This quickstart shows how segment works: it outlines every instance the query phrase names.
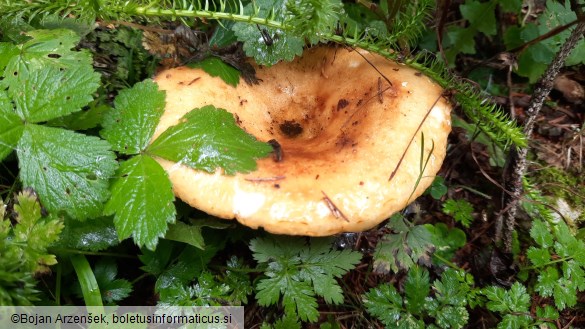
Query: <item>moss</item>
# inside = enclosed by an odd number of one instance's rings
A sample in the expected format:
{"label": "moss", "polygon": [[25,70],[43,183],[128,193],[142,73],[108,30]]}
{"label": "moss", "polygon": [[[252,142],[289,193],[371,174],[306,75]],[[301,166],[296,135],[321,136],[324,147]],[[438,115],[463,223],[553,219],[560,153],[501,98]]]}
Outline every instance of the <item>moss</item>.
{"label": "moss", "polygon": [[566,201],[571,208],[581,213],[578,220],[585,223],[585,175],[562,170],[555,167],[545,167],[532,173],[532,180],[537,188],[541,190],[543,194],[553,197],[553,199],[561,199]]}

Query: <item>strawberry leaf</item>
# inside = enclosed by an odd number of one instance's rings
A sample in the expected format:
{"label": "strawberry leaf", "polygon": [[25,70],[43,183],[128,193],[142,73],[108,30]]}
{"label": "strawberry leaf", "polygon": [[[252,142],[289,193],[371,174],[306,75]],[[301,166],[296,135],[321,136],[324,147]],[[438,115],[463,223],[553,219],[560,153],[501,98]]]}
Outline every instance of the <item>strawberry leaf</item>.
{"label": "strawberry leaf", "polygon": [[9,87],[8,92],[15,104],[17,114],[28,122],[33,123],[45,121],[66,115],[79,110],[93,100],[92,93],[96,91],[99,85],[99,74],[93,71],[91,66],[78,66],[78,67],[63,71],[56,67],[48,67],[32,71],[25,75],[19,74]]}
{"label": "strawberry leaf", "polygon": [[218,58],[214,57],[210,57],[198,62],[186,65],[193,68],[200,68],[210,75],[214,77],[220,77],[225,83],[235,87],[239,84],[240,73],[237,69],[225,63]]}
{"label": "strawberry leaf", "polygon": [[107,189],[109,179],[115,170],[117,163],[108,143],[95,137],[88,136],[57,128],[40,126],[33,124],[26,124],[17,148],[20,170],[20,176],[24,186],[33,187],[48,210],[53,211],[64,211],[74,218],[83,219],[100,215],[102,206],[109,196]]}
{"label": "strawberry leaf", "polygon": [[155,160],[148,156],[138,155],[121,164],[111,188],[112,196],[105,206],[104,213],[108,215],[115,214],[114,223],[120,240],[132,236],[136,244],[140,246],[146,245],[147,249],[154,250],[160,237],[163,237],[168,228],[167,224],[175,221],[176,210],[173,203],[174,197],[171,188],[171,184],[165,171]]}
{"label": "strawberry leaf", "polygon": [[158,137],[147,149],[147,153],[172,161],[179,162],[196,169],[213,172],[219,167],[223,168],[226,174],[231,175],[237,172],[249,172],[256,168],[256,159],[267,155],[273,150],[268,144],[260,142],[237,126],[232,114],[222,109],[218,109],[210,105],[202,108],[193,110],[185,115],[178,124],[169,128]]}
{"label": "strawberry leaf", "polygon": [[22,120],[15,114],[6,93],[0,90],[0,161],[13,151],[16,146],[22,134],[24,127]]}
{"label": "strawberry leaf", "polygon": [[164,111],[165,101],[165,92],[159,91],[157,85],[151,80],[145,80],[134,85],[132,88],[123,90],[118,95],[115,100],[115,109],[106,113],[103,124],[104,129],[101,132],[101,136],[110,142],[114,150],[118,151],[124,154],[137,154],[146,148]]}

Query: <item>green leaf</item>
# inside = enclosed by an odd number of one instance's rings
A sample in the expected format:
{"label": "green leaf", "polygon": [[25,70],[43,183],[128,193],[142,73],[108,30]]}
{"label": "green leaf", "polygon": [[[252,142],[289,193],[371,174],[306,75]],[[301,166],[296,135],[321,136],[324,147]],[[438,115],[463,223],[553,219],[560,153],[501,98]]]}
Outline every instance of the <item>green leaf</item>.
{"label": "green leaf", "polygon": [[68,248],[80,250],[97,251],[103,250],[119,244],[118,236],[111,217],[98,217],[81,222],[70,218],[65,218],[65,226],[62,233],[61,238],[58,242],[57,247]]}
{"label": "green leaf", "polygon": [[5,91],[0,90],[0,161],[2,160],[15,149],[24,129],[23,121],[15,113],[9,98]]}
{"label": "green leaf", "polygon": [[518,315],[508,314],[503,317],[501,322],[498,324],[497,328],[502,329],[516,329],[529,328],[532,321],[531,315]]}
{"label": "green leaf", "polygon": [[467,0],[464,4],[460,5],[460,10],[463,17],[469,21],[470,26],[489,36],[496,34],[495,1],[484,2],[482,3],[477,1]]}
{"label": "green leaf", "polygon": [[107,112],[113,110],[110,106],[103,104],[91,104],[89,109],[72,113],[66,116],[57,118],[49,121],[47,124],[54,127],[61,127],[70,130],[86,130],[94,128],[102,124],[104,116]]}
{"label": "green leaf", "polygon": [[430,224],[424,224],[424,227],[428,230],[432,237],[433,245],[435,246],[435,250],[433,254],[433,260],[438,263],[443,263],[440,259],[434,256],[438,256],[444,259],[448,260],[452,259],[458,249],[464,246],[467,240],[464,232],[457,228],[449,229],[445,223],[438,223],[434,225]]}
{"label": "green leaf", "polygon": [[93,271],[97,283],[100,288],[102,299],[106,304],[111,304],[128,297],[132,290],[132,284],[128,281],[124,279],[117,279],[118,271],[116,263],[110,258],[102,258],[95,266]]}
{"label": "green leaf", "polygon": [[200,249],[205,249],[204,239],[201,232],[201,227],[198,226],[188,225],[182,222],[177,222],[174,224],[170,225],[167,232],[166,231],[165,239],[186,243],[191,245]]}
{"label": "green leaf", "polygon": [[427,190],[426,192],[430,193],[432,197],[436,200],[438,200],[444,196],[447,192],[447,187],[444,183],[444,178],[440,176],[436,176],[431,185]]}
{"label": "green leaf", "polygon": [[386,283],[368,291],[363,298],[364,304],[368,312],[381,320],[384,324],[389,325],[393,324],[402,316],[402,312],[404,311],[402,304],[402,298],[393,285]]}
{"label": "green leaf", "polygon": [[425,301],[425,298],[429,295],[430,287],[429,276],[428,271],[423,268],[418,266],[413,266],[408,272],[404,287],[405,297],[406,297],[404,302],[407,310],[411,313],[417,315],[421,315]]}
{"label": "green leaf", "polygon": [[549,297],[553,295],[555,285],[556,285],[559,278],[559,274],[556,268],[552,266],[548,266],[545,270],[541,270],[538,276],[538,282],[535,287],[535,289],[541,296],[545,297]]}
{"label": "green leaf", "polygon": [[19,160],[20,176],[24,186],[33,187],[48,210],[57,212],[64,211],[74,218],[83,219],[100,216],[103,204],[108,198],[108,180],[113,174],[117,164],[107,142],[91,136],[87,136],[61,129],[28,124],[25,128],[18,144],[17,152]]}
{"label": "green leaf", "polygon": [[534,220],[532,224],[532,228],[530,230],[530,236],[534,239],[537,244],[543,248],[550,248],[553,244],[553,236],[549,228],[544,221],[540,220]]}
{"label": "green leaf", "polygon": [[[239,22],[234,24],[232,30],[234,31],[238,41],[243,42],[243,47],[247,56],[254,57],[257,64],[270,66],[282,60],[291,61],[294,57],[302,54],[305,43],[303,38],[281,29],[259,26],[252,24]],[[285,1],[271,0],[259,0],[245,6],[245,14],[251,14],[255,5],[259,9],[256,16],[282,21],[286,18],[287,11]],[[262,29],[264,29],[269,39],[262,35]],[[271,45],[269,40],[273,40]]]}
{"label": "green leaf", "polygon": [[154,250],[159,238],[164,236],[168,224],[175,221],[176,210],[173,203],[174,199],[171,184],[165,171],[155,160],[148,156],[138,155],[121,164],[111,188],[112,196],[105,206],[104,214],[109,215],[115,214],[114,221],[120,240],[132,236],[136,244],[140,246],[146,245],[148,249]]}
{"label": "green leaf", "polygon": [[433,247],[433,237],[425,226],[421,225],[410,227],[405,223],[402,215],[395,215],[390,220],[387,226],[397,233],[393,234],[388,234],[379,241],[374,254],[374,265],[375,271],[382,273],[386,273],[390,271],[397,272],[400,270],[407,270],[420,261],[426,262],[430,262],[430,253]]}
{"label": "green leaf", "polygon": [[304,321],[315,322],[318,318],[317,304],[315,295],[322,296],[326,302],[338,304],[344,300],[341,289],[334,278],[340,277],[357,264],[361,258],[361,254],[348,250],[339,251],[331,249],[332,239],[311,239],[309,244],[306,244],[304,239],[283,237],[279,238],[272,236],[264,239],[260,238],[255,239],[250,242],[250,248],[253,252],[253,256],[261,265],[265,265],[265,277],[258,282],[256,298],[261,305],[269,306],[277,303],[282,295],[286,314],[296,315]]}
{"label": "green leaf", "polygon": [[500,287],[491,286],[483,290],[484,294],[489,300],[486,304],[487,308],[492,311],[504,313],[510,313],[515,312],[520,313],[529,312],[530,302],[530,296],[527,292],[525,286],[516,281],[508,291]]}
{"label": "green leaf", "polygon": [[79,254],[75,254],[70,257],[73,266],[77,276],[81,289],[84,300],[86,306],[102,306],[103,304],[99,287],[96,280],[95,276],[85,256]]}
{"label": "green leaf", "polygon": [[551,260],[551,256],[547,248],[537,248],[533,246],[532,246],[528,249],[527,254],[527,256],[534,266],[543,266],[548,264]]}
{"label": "green leaf", "polygon": [[204,251],[186,244],[179,255],[159,276],[155,284],[155,291],[158,292],[171,288],[178,285],[183,286],[191,282],[207,269],[208,264],[218,251],[218,247],[210,244]]}
{"label": "green leaf", "polygon": [[333,33],[343,11],[343,3],[339,0],[297,0],[293,1],[286,1],[286,8],[288,12],[285,23],[293,27],[293,32],[298,36],[307,40],[313,45],[318,43],[322,40],[321,35],[327,33]]}
{"label": "green leaf", "polygon": [[223,168],[226,174],[231,175],[237,172],[246,172],[253,171],[256,167],[255,159],[266,156],[273,150],[268,144],[259,142],[236,125],[232,114],[222,109],[217,109],[211,105],[198,109],[192,110],[183,117],[180,123],[167,129],[147,148],[147,152],[171,161],[179,162],[196,169],[213,172],[219,167]]}
{"label": "green leaf", "polygon": [[573,283],[569,280],[565,278],[561,278],[555,282],[553,295],[557,309],[561,311],[568,307],[576,306],[577,302],[577,292],[576,288]]}
{"label": "green leaf", "polygon": [[451,215],[457,222],[461,223],[464,227],[468,228],[472,222],[473,218],[472,214],[474,210],[470,202],[464,199],[455,200],[453,199],[448,199],[443,205],[443,212],[448,215]]}
{"label": "green leaf", "polygon": [[116,108],[106,113],[103,124],[104,129],[101,132],[101,136],[110,142],[114,150],[126,154],[137,154],[145,149],[148,145],[151,139],[155,129],[164,111],[165,103],[165,92],[158,90],[157,84],[150,80],[146,80],[136,84],[131,88],[120,91],[114,102]]}
{"label": "green leaf", "polygon": [[224,63],[221,59],[214,57],[209,57],[199,62],[193,63],[186,65],[193,68],[200,68],[210,75],[214,77],[219,77],[227,84],[235,87],[238,85],[240,78],[240,72],[236,69],[228,64]]}
{"label": "green leaf", "polygon": [[171,241],[167,240],[161,240],[154,251],[148,250],[142,250],[142,254],[137,256],[144,265],[140,269],[153,275],[158,276],[166,269],[170,261],[173,252],[173,248],[176,244]]}
{"label": "green leaf", "polygon": [[63,221],[51,216],[42,219],[41,212],[41,207],[33,190],[25,190],[17,195],[14,207],[17,225],[15,225],[10,243],[19,246],[17,253],[20,260],[25,271],[36,272],[44,272],[48,271],[48,266],[55,265],[57,261],[54,255],[47,254],[47,249],[54,241],[58,240],[60,234],[63,228]]}
{"label": "green leaf", "polygon": [[78,111],[93,100],[92,94],[97,90],[100,78],[99,74],[93,71],[91,66],[79,66],[66,70],[61,70],[57,67],[47,67],[34,70],[25,75],[19,74],[9,86],[8,93],[14,101],[17,114],[24,120],[30,123],[36,123],[46,121]]}
{"label": "green leaf", "polygon": [[[74,49],[80,38],[75,32],[65,29],[55,29],[53,30],[38,30],[30,31],[25,34],[32,38],[18,46],[18,55],[11,57],[7,64],[4,75],[7,83],[11,85],[16,77],[20,78],[27,77],[29,73],[38,69],[52,68],[69,69],[92,68],[92,58],[88,51],[76,51]],[[14,55],[14,50],[9,50],[10,54]]]}

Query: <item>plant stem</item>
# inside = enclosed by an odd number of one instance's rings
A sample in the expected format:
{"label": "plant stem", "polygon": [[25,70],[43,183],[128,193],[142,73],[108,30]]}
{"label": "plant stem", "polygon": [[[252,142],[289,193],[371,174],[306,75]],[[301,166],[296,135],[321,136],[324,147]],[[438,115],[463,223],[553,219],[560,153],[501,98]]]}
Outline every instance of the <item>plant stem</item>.
{"label": "plant stem", "polygon": [[[512,235],[515,225],[515,220],[518,204],[523,192],[523,181],[526,171],[529,147],[521,147],[513,146],[510,151],[504,171],[504,189],[511,192],[508,194],[504,192],[503,196],[502,209],[496,221],[496,233],[495,238],[497,243],[502,243],[505,252],[510,253],[512,250]],[[585,22],[581,21],[577,25],[569,37],[564,43],[552,62],[548,67],[546,71],[537,84],[526,111],[527,118],[524,125],[524,132],[528,139],[531,136],[537,116],[547,96],[552,89],[554,80],[562,68],[567,57],[585,32]]]}

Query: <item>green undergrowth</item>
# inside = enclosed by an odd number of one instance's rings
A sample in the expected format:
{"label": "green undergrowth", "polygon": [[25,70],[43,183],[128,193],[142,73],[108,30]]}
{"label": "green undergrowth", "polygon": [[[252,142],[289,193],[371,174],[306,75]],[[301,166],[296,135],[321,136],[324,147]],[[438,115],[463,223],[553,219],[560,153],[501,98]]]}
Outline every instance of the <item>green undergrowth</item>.
{"label": "green undergrowth", "polygon": [[[476,238],[473,230],[481,227],[482,203],[460,197],[460,188],[438,176],[424,195],[429,209],[414,206],[393,216],[378,229],[355,238],[367,247],[354,250],[341,240],[352,235],[325,238],[283,237],[246,229],[189,208],[174,197],[168,175],[155,158],[179,162],[197,170],[231,175],[255,170],[257,160],[273,150],[238,127],[230,112],[212,105],[192,110],[152,141],[153,134],[165,107],[165,95],[150,78],[161,55],[151,55],[142,46],[142,34],[151,28],[162,30],[176,43],[175,26],[198,19],[206,21],[198,26],[206,36],[189,40],[188,52],[204,51],[205,55],[193,64],[233,85],[243,83],[237,62],[219,56],[224,47],[239,41],[246,55],[267,66],[299,56],[307,46],[334,42],[350,47],[361,47],[418,69],[449,90],[444,96],[460,106],[462,115],[453,122],[472,140],[488,147],[489,163],[495,168],[503,166],[504,153],[510,145],[526,146],[526,138],[513,120],[474,85],[453,75],[436,55],[419,49],[434,6],[433,1],[359,2],[292,0],[189,2],[104,0],[79,2],[42,0],[31,2],[0,1],[2,41],[0,45],[0,156],[2,177],[14,178],[0,187],[0,305],[119,305],[140,303],[189,306],[243,305],[257,309],[251,321],[263,328],[340,327],[348,318],[364,327],[437,328],[462,328],[473,324],[473,314],[488,313],[492,324],[500,328],[553,327],[563,313],[578,307],[579,296],[585,289],[585,247],[578,222],[568,223],[553,213],[548,193],[576,205],[581,202],[571,190],[547,190],[546,182],[555,181],[581,191],[582,178],[551,169],[535,174],[522,201],[523,212],[530,218],[529,229],[519,230],[513,262],[520,270],[508,278],[491,281],[477,280],[460,260]],[[495,7],[507,13],[519,11],[516,2],[468,0],[459,7],[466,26],[448,26],[446,44],[453,53],[455,36],[481,33],[492,38]],[[565,15],[568,7],[549,3],[548,10]],[[486,199],[491,197],[475,186],[464,188]],[[431,159],[421,154],[420,173]],[[526,22],[519,33],[535,32]],[[106,28],[121,22],[124,27]],[[488,11],[484,20],[478,12]]]}

